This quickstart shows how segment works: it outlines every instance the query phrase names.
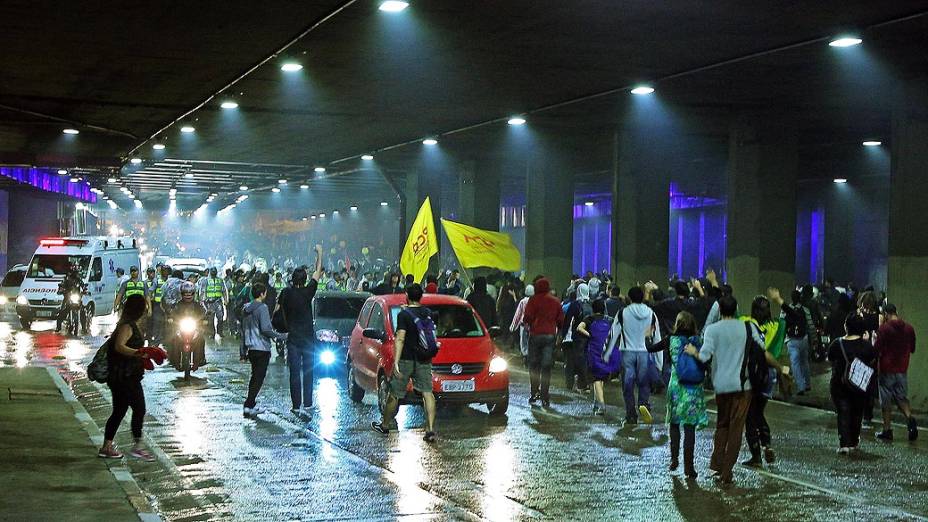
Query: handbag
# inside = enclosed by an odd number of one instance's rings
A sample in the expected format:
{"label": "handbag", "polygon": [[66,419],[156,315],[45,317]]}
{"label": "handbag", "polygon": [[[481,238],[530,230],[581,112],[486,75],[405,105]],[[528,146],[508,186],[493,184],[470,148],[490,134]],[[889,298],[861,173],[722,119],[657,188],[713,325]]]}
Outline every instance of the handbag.
{"label": "handbag", "polygon": [[679,383],[683,385],[699,385],[703,383],[705,379],[705,365],[699,360],[682,350],[683,345],[690,342],[688,338],[681,346],[681,350],[677,357],[676,370]]}
{"label": "handbag", "polygon": [[110,337],[100,347],[95,354],[92,361],[87,367],[87,375],[90,380],[100,383],[106,383],[109,376],[109,362],[108,358],[110,343]]}
{"label": "handbag", "polygon": [[846,363],[846,368],[843,377],[844,384],[863,392],[867,392],[875,370],[856,357],[850,363],[843,344],[843,339],[839,339],[839,345]]}

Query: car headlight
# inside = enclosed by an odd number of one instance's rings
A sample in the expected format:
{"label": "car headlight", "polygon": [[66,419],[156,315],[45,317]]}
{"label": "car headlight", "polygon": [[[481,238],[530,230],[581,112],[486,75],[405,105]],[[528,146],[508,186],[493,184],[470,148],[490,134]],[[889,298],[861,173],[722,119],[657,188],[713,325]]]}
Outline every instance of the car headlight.
{"label": "car headlight", "polygon": [[325,366],[331,365],[335,362],[336,358],[335,353],[330,350],[325,350],[320,353],[320,362]]}
{"label": "car headlight", "polygon": [[179,329],[181,333],[187,334],[191,334],[195,332],[197,328],[197,322],[192,318],[187,317],[180,320],[179,325]]}
{"label": "car headlight", "polygon": [[338,343],[340,340],[338,333],[336,331],[325,329],[323,329],[316,332],[316,336],[317,340],[321,342]]}
{"label": "car headlight", "polygon": [[73,293],[69,295],[69,299],[72,304],[80,304],[81,300],[81,298],[80,294],[74,293]]}
{"label": "car headlight", "polygon": [[8,298],[5,296],[0,295],[0,306],[4,306],[4,305],[8,304]]}
{"label": "car headlight", "polygon": [[489,366],[489,371],[492,373],[502,373],[508,369],[508,362],[503,358],[498,356],[494,356],[491,360]]}
{"label": "car headlight", "polygon": [[29,304],[28,299],[23,295],[19,295],[16,299],[16,303],[24,306]]}

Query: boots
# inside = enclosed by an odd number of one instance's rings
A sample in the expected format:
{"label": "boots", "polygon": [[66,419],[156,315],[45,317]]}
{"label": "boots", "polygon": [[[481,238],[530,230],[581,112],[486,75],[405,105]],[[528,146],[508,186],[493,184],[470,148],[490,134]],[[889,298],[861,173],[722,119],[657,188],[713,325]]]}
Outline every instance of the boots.
{"label": "boots", "polygon": [[762,467],[763,463],[761,456],[761,448],[750,447],[752,457],[748,460],[741,463],[745,466],[756,467]]}
{"label": "boots", "polygon": [[670,471],[677,471],[679,464],[680,431],[679,424],[671,424],[669,432],[670,434],[670,444],[671,460],[669,468]]}
{"label": "boots", "polygon": [[698,476],[694,466],[695,436],[695,426],[691,425],[684,425],[684,439],[683,443],[684,459],[684,473],[687,478],[694,479]]}

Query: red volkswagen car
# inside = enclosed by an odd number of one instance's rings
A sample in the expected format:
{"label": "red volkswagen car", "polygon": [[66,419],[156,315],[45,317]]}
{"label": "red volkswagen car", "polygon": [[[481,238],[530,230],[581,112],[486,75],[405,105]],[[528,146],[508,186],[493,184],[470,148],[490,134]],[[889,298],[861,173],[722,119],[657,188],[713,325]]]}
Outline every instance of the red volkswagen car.
{"label": "red volkswagen car", "polygon": [[[421,303],[433,312],[440,347],[438,355],[433,359],[433,391],[439,403],[481,403],[487,405],[490,414],[501,415],[507,411],[509,399],[509,375],[507,361],[497,351],[491,337],[498,332],[498,328],[489,331],[467,301],[447,295],[425,294]],[[407,301],[404,293],[370,297],[363,307],[352,333],[348,349],[347,376],[351,399],[359,403],[367,392],[376,391],[382,409],[386,396],[388,379],[392,373],[394,350],[395,324],[399,313]],[[401,403],[421,402],[421,395],[413,392],[410,382],[406,399]]]}

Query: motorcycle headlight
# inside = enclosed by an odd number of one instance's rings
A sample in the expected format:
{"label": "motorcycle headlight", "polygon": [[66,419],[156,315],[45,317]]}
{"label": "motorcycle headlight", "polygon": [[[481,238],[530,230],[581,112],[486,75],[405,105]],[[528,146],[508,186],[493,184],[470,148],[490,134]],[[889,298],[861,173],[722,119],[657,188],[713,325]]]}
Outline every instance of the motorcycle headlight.
{"label": "motorcycle headlight", "polygon": [[508,362],[503,358],[498,356],[494,356],[491,360],[489,366],[489,371],[492,373],[502,373],[508,369]]}
{"label": "motorcycle headlight", "polygon": [[4,306],[4,305],[8,304],[8,298],[5,296],[0,295],[0,306]]}
{"label": "motorcycle headlight", "polygon": [[17,304],[22,305],[24,306],[29,304],[28,299],[23,295],[19,295],[16,299]]}
{"label": "motorcycle headlight", "polygon": [[316,332],[316,336],[317,340],[321,342],[338,343],[340,340],[339,336],[337,332],[332,330],[323,329]]}
{"label": "motorcycle headlight", "polygon": [[80,294],[74,293],[73,293],[69,295],[69,299],[72,304],[80,304],[81,300],[81,298]]}
{"label": "motorcycle headlight", "polygon": [[326,350],[320,353],[320,362],[325,365],[331,365],[335,362],[336,358],[335,354],[330,350]]}
{"label": "motorcycle headlight", "polygon": [[187,317],[180,320],[179,325],[179,329],[181,333],[187,334],[191,334],[195,332],[197,328],[197,322],[192,318]]}

